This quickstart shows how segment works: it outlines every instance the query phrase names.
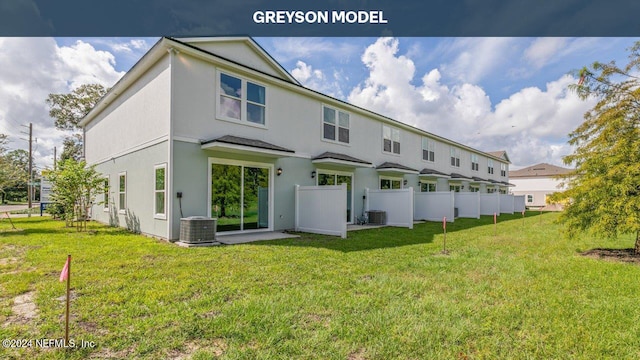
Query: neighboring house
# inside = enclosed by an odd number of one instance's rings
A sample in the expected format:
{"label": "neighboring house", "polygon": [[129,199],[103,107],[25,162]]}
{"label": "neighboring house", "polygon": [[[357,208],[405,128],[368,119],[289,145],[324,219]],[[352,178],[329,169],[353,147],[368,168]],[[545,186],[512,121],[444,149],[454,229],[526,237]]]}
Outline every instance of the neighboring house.
{"label": "neighboring house", "polygon": [[417,191],[458,191],[507,192],[509,159],[503,151],[497,155],[480,151],[303,87],[249,37],[218,38],[162,39],[115,85],[83,120],[85,160],[105,176],[104,203],[93,207],[93,219],[122,226],[133,224],[143,233],[170,240],[179,238],[180,218],[197,215],[218,217],[218,232],[236,232],[290,229],[294,227],[294,186],[347,184],[347,210],[344,218],[350,223],[363,213],[364,189],[394,189],[412,187]]}
{"label": "neighboring house", "polygon": [[513,195],[525,195],[525,206],[533,208],[540,208],[547,206],[547,197],[555,192],[566,190],[562,185],[563,180],[558,177],[571,172],[573,170],[552,165],[545,163],[541,163],[521,169],[509,172],[510,182],[515,185],[512,190]]}

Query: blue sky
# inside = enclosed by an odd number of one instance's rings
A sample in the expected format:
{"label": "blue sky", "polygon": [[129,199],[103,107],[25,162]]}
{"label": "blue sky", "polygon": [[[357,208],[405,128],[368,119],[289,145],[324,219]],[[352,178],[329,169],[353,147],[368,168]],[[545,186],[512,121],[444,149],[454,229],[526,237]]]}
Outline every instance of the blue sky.
{"label": "blue sky", "polygon": [[[322,92],[442,136],[473,146],[483,151],[506,150],[510,155],[514,168],[545,162],[561,165],[561,158],[572,151],[566,143],[568,133],[580,124],[584,112],[593,105],[593,101],[582,101],[567,90],[567,85],[576,82],[568,73],[597,61],[626,63],[626,49],[638,39],[628,38],[255,38],[257,42],[304,85]],[[0,132],[10,134],[12,148],[26,148],[26,142],[19,140],[22,125],[33,121],[38,142],[35,159],[41,168],[51,165],[53,146],[61,147],[62,132],[54,130],[44,100],[49,92],[67,92],[83,83],[95,81],[111,87],[159,39],[153,38],[0,38],[0,78],[4,84],[0,91]]]}

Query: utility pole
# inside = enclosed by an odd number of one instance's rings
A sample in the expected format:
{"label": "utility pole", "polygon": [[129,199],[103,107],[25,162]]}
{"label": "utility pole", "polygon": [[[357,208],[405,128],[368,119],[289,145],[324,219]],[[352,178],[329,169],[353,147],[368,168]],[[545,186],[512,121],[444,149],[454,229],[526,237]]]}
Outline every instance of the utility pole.
{"label": "utility pole", "polygon": [[[29,172],[27,188],[28,192],[28,217],[31,217],[32,202],[33,184],[33,161],[32,150],[33,128],[32,123],[29,123],[29,134],[28,132],[29,138],[28,140],[29,144],[29,163],[28,161]],[[25,127],[27,126],[22,125]]]}
{"label": "utility pole", "polygon": [[53,154],[53,170],[56,171],[57,159],[57,149],[58,148],[54,147]]}
{"label": "utility pole", "polygon": [[32,129],[33,131],[32,123],[29,123],[29,171],[28,194],[28,209],[29,207],[28,217],[31,217],[32,202],[33,188],[33,163],[32,158],[33,160],[32,153]]}

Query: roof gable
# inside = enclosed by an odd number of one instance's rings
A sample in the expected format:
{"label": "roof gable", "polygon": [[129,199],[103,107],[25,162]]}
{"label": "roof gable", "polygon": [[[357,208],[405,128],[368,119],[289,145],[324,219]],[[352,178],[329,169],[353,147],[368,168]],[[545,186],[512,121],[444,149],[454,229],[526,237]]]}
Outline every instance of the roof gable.
{"label": "roof gable", "polygon": [[506,151],[503,150],[499,151],[491,151],[486,153],[488,154],[506,161],[506,162],[511,163]]}
{"label": "roof gable", "polygon": [[292,83],[299,84],[292,76],[261,47],[250,37],[204,37],[200,38],[175,38],[179,41],[208,52],[259,71]]}

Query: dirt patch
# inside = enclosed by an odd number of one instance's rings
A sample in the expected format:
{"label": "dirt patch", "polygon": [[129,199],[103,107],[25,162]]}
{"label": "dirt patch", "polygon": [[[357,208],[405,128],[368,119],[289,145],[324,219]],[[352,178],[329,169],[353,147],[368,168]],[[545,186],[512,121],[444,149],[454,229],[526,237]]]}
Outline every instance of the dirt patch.
{"label": "dirt patch", "polygon": [[582,253],[581,255],[592,258],[597,259],[610,261],[627,263],[640,264],[640,255],[635,254],[633,248],[625,249],[609,249],[597,248]]}
{"label": "dirt patch", "polygon": [[19,260],[18,259],[14,257],[11,257],[7,258],[0,258],[0,266],[4,266],[15,263]]}
{"label": "dirt patch", "polygon": [[7,320],[3,326],[7,326],[13,324],[27,324],[32,320],[38,318],[38,310],[34,300],[35,295],[35,291],[31,291],[20,295],[13,299],[14,304],[11,309],[12,309],[13,315],[7,318]]}
{"label": "dirt patch", "polygon": [[214,310],[207,312],[201,315],[204,318],[216,318],[222,315],[223,314],[219,311]]}
{"label": "dirt patch", "polygon": [[356,351],[349,354],[347,359],[350,360],[364,360],[368,359],[365,357],[366,352],[365,349],[361,348]]}
{"label": "dirt patch", "polygon": [[91,354],[90,359],[125,359],[131,357],[131,354],[133,354],[134,350],[133,348],[129,349],[125,349],[120,351],[114,351],[108,348],[104,348],[99,351]]}
{"label": "dirt patch", "polygon": [[166,358],[174,360],[183,360],[191,358],[192,354],[199,350],[208,352],[216,357],[222,356],[226,351],[228,347],[227,342],[223,339],[217,338],[210,341],[204,341],[202,340],[190,342],[185,343],[183,347],[182,351],[171,351]]}

